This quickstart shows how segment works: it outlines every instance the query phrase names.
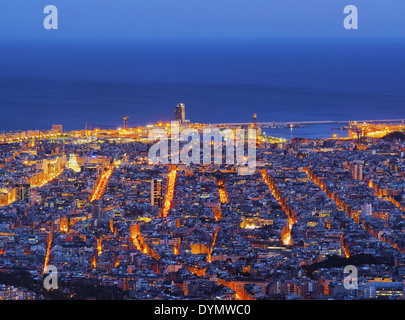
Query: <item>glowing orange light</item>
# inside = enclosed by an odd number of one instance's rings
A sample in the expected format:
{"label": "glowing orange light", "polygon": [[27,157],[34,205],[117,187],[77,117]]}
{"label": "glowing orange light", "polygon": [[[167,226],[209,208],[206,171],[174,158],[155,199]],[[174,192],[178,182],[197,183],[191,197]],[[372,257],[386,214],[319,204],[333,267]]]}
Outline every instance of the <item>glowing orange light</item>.
{"label": "glowing orange light", "polygon": [[218,233],[218,229],[215,229],[215,232],[213,238],[212,244],[211,244],[209,252],[207,256],[207,262],[211,263],[212,259],[212,254],[213,248],[215,244],[217,235]]}
{"label": "glowing orange light", "polygon": [[177,173],[176,169],[173,169],[168,175],[168,183],[167,190],[164,203],[162,210],[162,215],[163,217],[167,217],[169,211],[170,211],[172,200],[174,195],[174,191]]}
{"label": "glowing orange light", "polygon": [[91,264],[92,268],[95,268],[96,266],[96,257],[95,257],[91,260]]}
{"label": "glowing orange light", "polygon": [[101,236],[98,240],[97,238],[97,254],[100,255],[101,255],[102,251],[102,238]]}
{"label": "glowing orange light", "polygon": [[90,202],[92,202],[95,200],[99,200],[104,193],[105,189],[110,178],[113,172],[113,167],[111,167],[107,170],[102,172],[96,184],[96,186],[90,198]]}
{"label": "glowing orange light", "polygon": [[0,207],[6,206],[11,204],[12,203],[16,201],[16,190],[15,188],[7,191],[6,189],[6,193],[0,196]]}
{"label": "glowing orange light", "polygon": [[136,224],[135,224],[130,227],[130,229],[131,237],[133,242],[137,249],[145,254],[149,255],[157,260],[160,258],[159,254],[152,249],[145,243],[144,236],[141,234],[140,229],[140,225]]}
{"label": "glowing orange light", "polygon": [[50,249],[52,241],[52,232],[49,232],[48,239],[47,247],[46,252],[44,264],[43,269],[43,273],[44,273],[47,267],[49,260],[50,253]]}
{"label": "glowing orange light", "polygon": [[[33,188],[42,187],[50,182],[55,179],[62,174],[64,170],[62,169],[59,170],[55,172],[51,173],[50,173],[42,177],[38,181],[31,183],[31,188]],[[31,179],[32,181],[35,179]]]}
{"label": "glowing orange light", "polygon": [[268,172],[262,171],[262,176],[264,181],[265,181],[269,188],[272,193],[272,194],[282,208],[286,213],[288,217],[288,224],[283,228],[281,238],[284,245],[290,245],[292,244],[292,240],[291,233],[292,227],[295,223],[296,222],[294,217],[289,215],[289,213],[286,209],[283,202],[281,201],[280,197],[277,196],[277,193],[273,184],[269,179],[267,173]]}
{"label": "glowing orange light", "polygon": [[350,257],[350,253],[345,243],[342,241],[342,245],[344,252],[346,258],[349,258]]}
{"label": "glowing orange light", "polygon": [[284,245],[291,245],[292,243],[292,239],[291,234],[292,224],[288,223],[283,229],[282,234],[282,241]]}
{"label": "glowing orange light", "polygon": [[218,188],[220,200],[221,203],[228,203],[229,201],[226,190],[225,186],[222,180],[218,180]]}

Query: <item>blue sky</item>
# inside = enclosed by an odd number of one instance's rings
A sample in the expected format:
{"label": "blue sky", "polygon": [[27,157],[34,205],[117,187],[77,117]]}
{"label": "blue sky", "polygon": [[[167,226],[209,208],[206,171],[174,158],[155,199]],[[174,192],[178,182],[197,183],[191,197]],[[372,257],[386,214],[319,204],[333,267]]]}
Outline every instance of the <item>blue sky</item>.
{"label": "blue sky", "polygon": [[[98,38],[119,38],[126,39],[188,37],[186,38],[260,37],[405,37],[405,1],[399,0],[0,0],[0,39],[31,39],[56,37],[61,39]],[[343,28],[343,8],[350,4],[357,5],[359,12],[359,31],[348,31]],[[48,31],[43,28],[44,7],[51,4],[57,6],[59,13],[59,30]]]}

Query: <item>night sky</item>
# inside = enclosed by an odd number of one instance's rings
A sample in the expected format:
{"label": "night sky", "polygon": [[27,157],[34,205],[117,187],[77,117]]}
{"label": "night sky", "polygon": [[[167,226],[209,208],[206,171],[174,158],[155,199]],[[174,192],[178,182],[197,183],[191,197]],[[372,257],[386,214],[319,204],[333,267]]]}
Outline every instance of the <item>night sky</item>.
{"label": "night sky", "polygon": [[[99,38],[106,39],[173,38],[179,37],[190,38],[239,37],[247,38],[262,37],[339,37],[343,36],[360,37],[405,37],[405,2],[396,0],[248,0],[70,0],[0,0],[0,39],[27,39],[48,38],[71,39],[86,38],[95,39]],[[359,11],[359,29],[348,31],[343,28],[344,10],[345,5],[356,5]],[[55,5],[59,12],[59,29],[48,31],[43,28],[44,10],[45,5]]]}

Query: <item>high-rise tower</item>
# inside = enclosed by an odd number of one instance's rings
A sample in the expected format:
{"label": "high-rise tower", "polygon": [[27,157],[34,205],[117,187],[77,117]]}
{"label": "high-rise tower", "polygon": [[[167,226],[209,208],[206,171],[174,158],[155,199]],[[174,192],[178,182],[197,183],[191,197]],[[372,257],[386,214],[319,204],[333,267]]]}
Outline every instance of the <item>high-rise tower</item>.
{"label": "high-rise tower", "polygon": [[181,125],[185,120],[185,104],[183,103],[178,103],[180,104],[176,105],[174,112],[174,117],[175,121],[179,121]]}
{"label": "high-rise tower", "polygon": [[123,127],[126,131],[128,127],[128,124],[129,116],[124,116],[123,119]]}
{"label": "high-rise tower", "polygon": [[162,179],[152,179],[151,182],[151,204],[152,206],[156,206],[161,208],[163,204],[163,194],[162,183]]}
{"label": "high-rise tower", "polygon": [[21,201],[26,203],[29,204],[31,200],[31,189],[29,184],[23,183],[24,184],[19,184],[16,189],[16,195],[17,201]]}
{"label": "high-rise tower", "polygon": [[361,161],[352,161],[354,162],[350,163],[350,171],[353,179],[356,180],[363,180],[363,162]]}

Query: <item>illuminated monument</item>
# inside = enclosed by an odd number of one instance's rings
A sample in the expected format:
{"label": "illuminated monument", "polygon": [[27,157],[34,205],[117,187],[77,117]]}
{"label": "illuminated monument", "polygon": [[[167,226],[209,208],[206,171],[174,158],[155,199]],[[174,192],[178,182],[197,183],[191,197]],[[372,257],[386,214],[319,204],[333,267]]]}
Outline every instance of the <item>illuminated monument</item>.
{"label": "illuminated monument", "polygon": [[71,169],[75,171],[76,172],[81,172],[81,169],[79,165],[78,164],[76,154],[70,154],[69,156],[69,160],[67,165],[68,169]]}

